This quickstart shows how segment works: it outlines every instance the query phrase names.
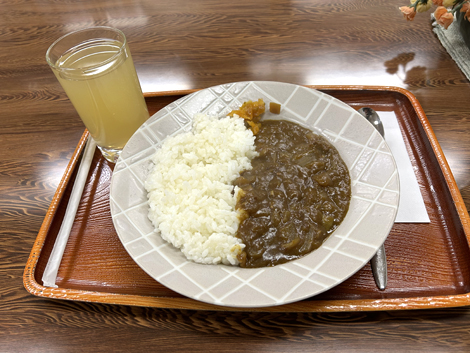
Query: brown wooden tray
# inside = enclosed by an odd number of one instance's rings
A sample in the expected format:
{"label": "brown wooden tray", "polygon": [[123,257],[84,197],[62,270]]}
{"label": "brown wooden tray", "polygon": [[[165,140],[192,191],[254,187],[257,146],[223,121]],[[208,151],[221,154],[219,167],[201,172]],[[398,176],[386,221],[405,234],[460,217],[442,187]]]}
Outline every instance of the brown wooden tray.
{"label": "brown wooden tray", "polygon": [[[419,102],[411,93],[401,88],[389,87],[329,86],[310,86],[333,96],[358,109],[366,105],[380,111],[394,111],[397,116],[431,222],[426,224],[395,224],[385,243],[388,261],[388,285],[385,291],[379,291],[376,287],[368,264],[348,280],[330,290],[310,299],[286,305],[248,310],[253,311],[317,312],[326,311],[359,311],[390,310],[461,306],[470,304],[470,227],[469,216],[446,160]],[[42,285],[42,276],[63,218],[76,173],[76,167],[81,155],[88,133],[85,131],[65,172],[39,232],[24,272],[24,285],[29,292],[38,296],[50,298],[154,307],[214,310],[242,310],[246,309],[221,307],[196,301],[173,292],[150,277],[132,260],[120,242],[113,226],[108,202],[110,181],[114,165],[109,163],[96,151],[68,243],[62,260],[57,279],[58,288],[47,288]],[[170,92],[147,94],[146,98],[150,113],[154,113],[173,101],[193,91]]]}

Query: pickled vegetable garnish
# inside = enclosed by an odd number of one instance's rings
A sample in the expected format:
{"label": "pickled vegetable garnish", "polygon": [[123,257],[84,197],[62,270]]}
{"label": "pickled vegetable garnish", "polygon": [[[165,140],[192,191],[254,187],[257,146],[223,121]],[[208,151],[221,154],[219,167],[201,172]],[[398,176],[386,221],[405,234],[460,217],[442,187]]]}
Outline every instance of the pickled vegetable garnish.
{"label": "pickled vegetable garnish", "polygon": [[251,101],[244,102],[242,106],[239,109],[233,110],[226,115],[233,117],[235,114],[244,119],[247,125],[249,126],[255,136],[259,131],[260,125],[259,121],[262,115],[265,111],[265,104],[262,98],[255,102]]}

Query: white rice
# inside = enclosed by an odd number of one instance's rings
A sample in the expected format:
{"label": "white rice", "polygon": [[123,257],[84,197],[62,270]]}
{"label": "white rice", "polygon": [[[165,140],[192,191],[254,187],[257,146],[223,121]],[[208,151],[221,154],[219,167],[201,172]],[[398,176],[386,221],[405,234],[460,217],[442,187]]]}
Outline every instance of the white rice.
{"label": "white rice", "polygon": [[226,117],[220,119],[197,113],[194,119],[192,131],[174,136],[167,139],[153,157],[154,166],[146,181],[150,208],[149,217],[154,225],[161,233],[162,238],[179,248],[188,259],[202,264],[215,264],[238,265],[237,256],[245,246],[235,235],[239,224],[239,214],[235,209],[239,188],[231,185],[232,181],[238,177],[241,171],[251,168],[251,159],[257,155],[254,145],[255,138],[250,130],[245,128],[243,119]]}

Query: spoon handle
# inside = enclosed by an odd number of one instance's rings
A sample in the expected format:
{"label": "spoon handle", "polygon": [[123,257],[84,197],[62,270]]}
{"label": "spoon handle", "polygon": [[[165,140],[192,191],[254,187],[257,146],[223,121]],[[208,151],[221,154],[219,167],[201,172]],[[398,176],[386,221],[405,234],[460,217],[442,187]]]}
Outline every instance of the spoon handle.
{"label": "spoon handle", "polygon": [[376,254],[371,258],[370,262],[374,278],[377,286],[381,290],[385,290],[387,283],[387,266],[386,255],[384,245],[381,245]]}
{"label": "spoon handle", "polygon": [[[376,285],[381,290],[385,290],[387,283],[387,268],[386,255],[384,245],[382,245],[375,254],[370,261],[371,267],[375,281]],[[377,130],[384,138],[385,135],[383,125],[377,113],[372,108],[366,107],[361,108],[357,111],[366,118]]]}

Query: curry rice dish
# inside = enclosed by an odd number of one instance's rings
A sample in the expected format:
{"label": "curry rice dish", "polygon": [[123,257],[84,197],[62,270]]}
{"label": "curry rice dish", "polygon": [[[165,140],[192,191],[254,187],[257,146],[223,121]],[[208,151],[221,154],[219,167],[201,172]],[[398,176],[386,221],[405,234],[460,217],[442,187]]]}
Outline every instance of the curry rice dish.
{"label": "curry rice dish", "polygon": [[[303,127],[291,122],[280,120],[266,120],[260,123],[259,118],[247,117],[244,111],[234,111],[227,117],[220,119],[200,114],[195,117],[193,130],[167,139],[153,157],[154,167],[146,181],[150,207],[149,218],[164,239],[180,249],[188,259],[199,263],[237,265],[244,267],[256,267],[273,266],[304,256],[320,246],[323,242],[339,225],[347,213],[351,193],[349,173],[337,150],[324,138]],[[264,102],[257,101],[263,105],[263,109],[255,109],[258,116],[264,112]],[[238,113],[246,120],[238,119]]]}

